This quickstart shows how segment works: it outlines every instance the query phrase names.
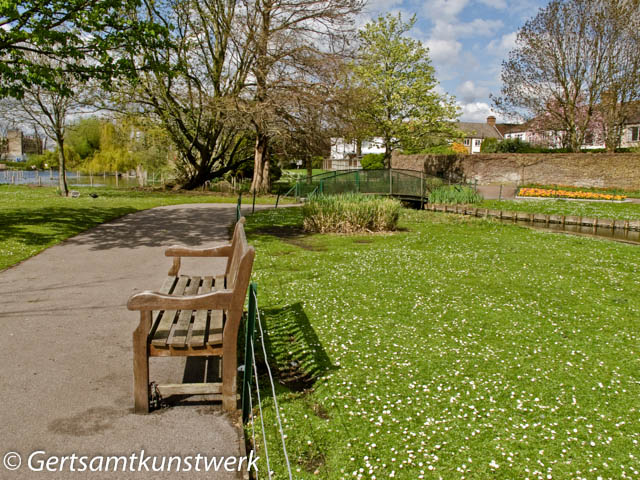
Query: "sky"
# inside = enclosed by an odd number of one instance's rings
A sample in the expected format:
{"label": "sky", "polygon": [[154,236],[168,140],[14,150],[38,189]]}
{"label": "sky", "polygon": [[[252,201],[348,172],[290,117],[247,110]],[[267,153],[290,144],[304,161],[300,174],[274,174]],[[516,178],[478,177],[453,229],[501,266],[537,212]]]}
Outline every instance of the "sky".
{"label": "sky", "polygon": [[417,22],[408,35],[423,42],[429,49],[430,56],[442,91],[455,96],[462,112],[459,120],[484,122],[489,115],[495,115],[499,121],[503,120],[499,114],[491,110],[490,94],[499,95],[501,86],[500,75],[502,62],[515,44],[517,32],[526,21],[536,15],[538,9],[546,5],[545,0],[370,0],[361,19],[363,23],[387,13],[400,14],[408,20],[415,13]]}

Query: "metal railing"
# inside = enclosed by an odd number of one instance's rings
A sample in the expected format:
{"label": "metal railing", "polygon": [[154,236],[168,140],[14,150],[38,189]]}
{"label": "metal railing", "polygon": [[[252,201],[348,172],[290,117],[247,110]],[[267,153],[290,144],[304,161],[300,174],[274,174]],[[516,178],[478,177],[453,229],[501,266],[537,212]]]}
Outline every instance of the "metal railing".
{"label": "metal railing", "polygon": [[[245,325],[245,340],[242,388],[242,418],[244,424],[250,423],[251,431],[252,448],[255,457],[258,457],[258,444],[256,440],[254,407],[253,402],[253,386],[255,382],[255,393],[262,436],[262,443],[261,448],[264,452],[267,474],[267,478],[271,479],[274,473],[269,455],[269,448],[265,428],[262,395],[260,387],[260,378],[255,359],[256,339],[260,343],[270,387],[270,392],[272,396],[274,412],[277,420],[278,430],[285,461],[285,466],[290,480],[294,479],[293,477],[287,451],[284,432],[272,373],[269,365],[265,339],[265,333],[260,316],[257,299],[257,286],[256,282],[251,282],[249,288],[248,310]],[[258,478],[258,470],[252,473]],[[277,447],[271,444],[271,448]]]}

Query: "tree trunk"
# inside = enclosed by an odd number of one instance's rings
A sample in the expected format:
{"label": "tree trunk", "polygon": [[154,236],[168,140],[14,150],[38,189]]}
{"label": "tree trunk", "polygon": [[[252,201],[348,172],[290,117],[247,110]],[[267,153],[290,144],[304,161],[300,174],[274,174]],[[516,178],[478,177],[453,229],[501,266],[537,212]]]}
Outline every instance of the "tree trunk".
{"label": "tree trunk", "polygon": [[206,181],[211,180],[212,176],[210,170],[206,166],[207,162],[203,162],[198,165],[196,174],[190,177],[187,182],[181,187],[187,190],[192,190],[200,187],[204,185]]}
{"label": "tree trunk", "polygon": [[66,174],[66,165],[64,149],[64,141],[63,137],[59,136],[56,139],[58,149],[59,165],[59,185],[60,195],[65,197],[69,196],[69,191],[67,183]]}
{"label": "tree trunk", "polygon": [[383,160],[384,162],[384,167],[388,169],[392,168],[391,167],[391,163],[392,149],[391,142],[390,138],[385,138],[385,151]]}
{"label": "tree trunk", "polygon": [[312,160],[310,155],[306,155],[306,161],[305,159],[306,164],[307,176],[307,183],[310,184],[312,183],[313,170],[312,165]]}
{"label": "tree trunk", "polygon": [[138,164],[136,167],[136,175],[139,187],[144,187],[144,172],[142,168],[142,165]]}
{"label": "tree trunk", "polygon": [[260,133],[257,135],[254,153],[254,171],[251,189],[252,192],[263,193],[270,191],[269,166],[268,145],[269,139],[267,135]]}

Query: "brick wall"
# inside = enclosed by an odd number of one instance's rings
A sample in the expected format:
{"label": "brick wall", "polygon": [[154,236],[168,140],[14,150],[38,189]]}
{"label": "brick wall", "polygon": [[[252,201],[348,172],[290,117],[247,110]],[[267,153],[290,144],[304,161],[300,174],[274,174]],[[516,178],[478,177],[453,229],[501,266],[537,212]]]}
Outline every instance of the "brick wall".
{"label": "brick wall", "polygon": [[415,170],[419,171],[423,169],[427,174],[462,179],[477,180],[479,184],[498,184],[519,185],[529,183],[568,185],[591,187],[614,187],[630,189],[640,189],[640,154],[636,153],[609,154],[605,153],[583,154],[487,154],[465,155],[403,155],[394,153],[392,160],[392,168]]}

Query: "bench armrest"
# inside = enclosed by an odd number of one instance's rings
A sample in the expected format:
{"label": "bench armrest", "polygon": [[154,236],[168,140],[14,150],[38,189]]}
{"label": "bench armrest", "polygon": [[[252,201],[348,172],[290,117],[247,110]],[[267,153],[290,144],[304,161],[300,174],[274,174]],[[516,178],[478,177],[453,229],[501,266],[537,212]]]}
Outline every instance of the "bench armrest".
{"label": "bench armrest", "polygon": [[229,244],[223,246],[204,248],[195,248],[184,246],[176,245],[169,247],[165,250],[165,256],[170,257],[228,257],[232,252],[232,246]]}
{"label": "bench armrest", "polygon": [[170,247],[165,250],[165,256],[169,257],[173,257],[173,262],[172,266],[168,272],[169,277],[178,275],[180,269],[182,257],[230,257],[232,253],[232,244],[222,245],[223,246],[204,248],[193,248],[185,246],[175,245]]}
{"label": "bench armrest", "polygon": [[222,310],[226,310],[230,308],[233,292],[232,290],[221,290],[204,294],[185,296],[172,296],[150,291],[141,292],[130,297],[127,303],[128,310]]}

